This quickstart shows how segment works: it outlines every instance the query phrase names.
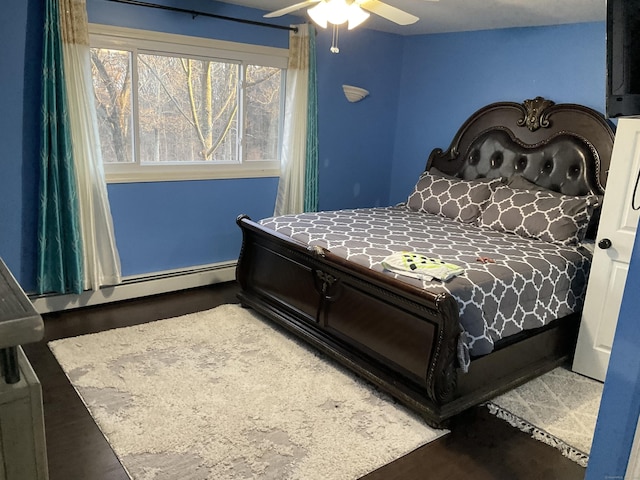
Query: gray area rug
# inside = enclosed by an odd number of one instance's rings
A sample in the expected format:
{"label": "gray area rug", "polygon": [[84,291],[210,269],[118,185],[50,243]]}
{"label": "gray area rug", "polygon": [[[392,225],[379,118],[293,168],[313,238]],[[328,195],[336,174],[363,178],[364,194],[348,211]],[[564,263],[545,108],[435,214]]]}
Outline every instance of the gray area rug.
{"label": "gray area rug", "polygon": [[603,388],[602,383],[572,372],[565,368],[560,367],[492,400],[487,406],[491,412],[516,427],[531,434],[533,438],[544,442],[560,450],[564,455],[583,466],[587,466]]}
{"label": "gray area rug", "polygon": [[332,362],[273,326],[258,315],[235,305],[225,305],[211,310],[146,324],[50,342],[50,347],[130,476],[136,480],[178,479],[183,480],[225,479],[304,479],[341,480],[358,478],[447,433],[429,428],[422,420]]}

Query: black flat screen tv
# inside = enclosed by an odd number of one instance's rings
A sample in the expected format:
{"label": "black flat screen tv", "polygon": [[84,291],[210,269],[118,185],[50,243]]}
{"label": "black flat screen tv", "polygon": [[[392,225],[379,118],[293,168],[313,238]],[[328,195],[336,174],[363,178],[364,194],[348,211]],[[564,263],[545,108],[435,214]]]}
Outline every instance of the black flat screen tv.
{"label": "black flat screen tv", "polygon": [[640,115],[640,0],[607,0],[606,27],[607,68],[606,109],[607,117],[634,116]]}

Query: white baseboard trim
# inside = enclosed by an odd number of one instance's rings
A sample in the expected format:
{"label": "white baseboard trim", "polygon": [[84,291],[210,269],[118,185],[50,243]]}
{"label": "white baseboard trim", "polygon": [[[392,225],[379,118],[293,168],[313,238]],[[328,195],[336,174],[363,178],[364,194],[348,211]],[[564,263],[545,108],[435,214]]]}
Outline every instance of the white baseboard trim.
{"label": "white baseboard trim", "polygon": [[30,297],[35,309],[41,314],[126,300],[225,282],[235,280],[236,261],[228,262],[189,268],[188,270],[173,270],[155,273],[151,275],[125,277],[120,285],[104,287],[96,291],[92,290],[86,291],[79,295],[67,294],[34,295]]}

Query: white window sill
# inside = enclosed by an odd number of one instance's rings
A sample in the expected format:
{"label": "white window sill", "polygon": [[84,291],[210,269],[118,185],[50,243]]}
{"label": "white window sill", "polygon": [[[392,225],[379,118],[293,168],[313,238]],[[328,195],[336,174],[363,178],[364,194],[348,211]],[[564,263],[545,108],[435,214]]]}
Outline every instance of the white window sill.
{"label": "white window sill", "polygon": [[132,183],[173,181],[248,178],[275,177],[280,176],[280,169],[271,165],[253,166],[237,165],[200,166],[196,165],[188,166],[162,165],[142,166],[133,166],[105,167],[105,177],[107,183]]}

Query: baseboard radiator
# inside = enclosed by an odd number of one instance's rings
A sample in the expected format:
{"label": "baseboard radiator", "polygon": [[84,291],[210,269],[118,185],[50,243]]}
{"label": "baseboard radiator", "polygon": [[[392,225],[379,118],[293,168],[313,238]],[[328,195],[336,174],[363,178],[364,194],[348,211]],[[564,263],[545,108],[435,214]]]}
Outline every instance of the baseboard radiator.
{"label": "baseboard radiator", "polygon": [[234,281],[235,275],[236,261],[232,261],[195,267],[159,272],[149,275],[131,276],[123,278],[122,283],[114,286],[103,287],[98,290],[86,291],[79,295],[62,295],[58,294],[28,295],[38,313],[46,313],[109,303],[204,286],[223,282]]}

